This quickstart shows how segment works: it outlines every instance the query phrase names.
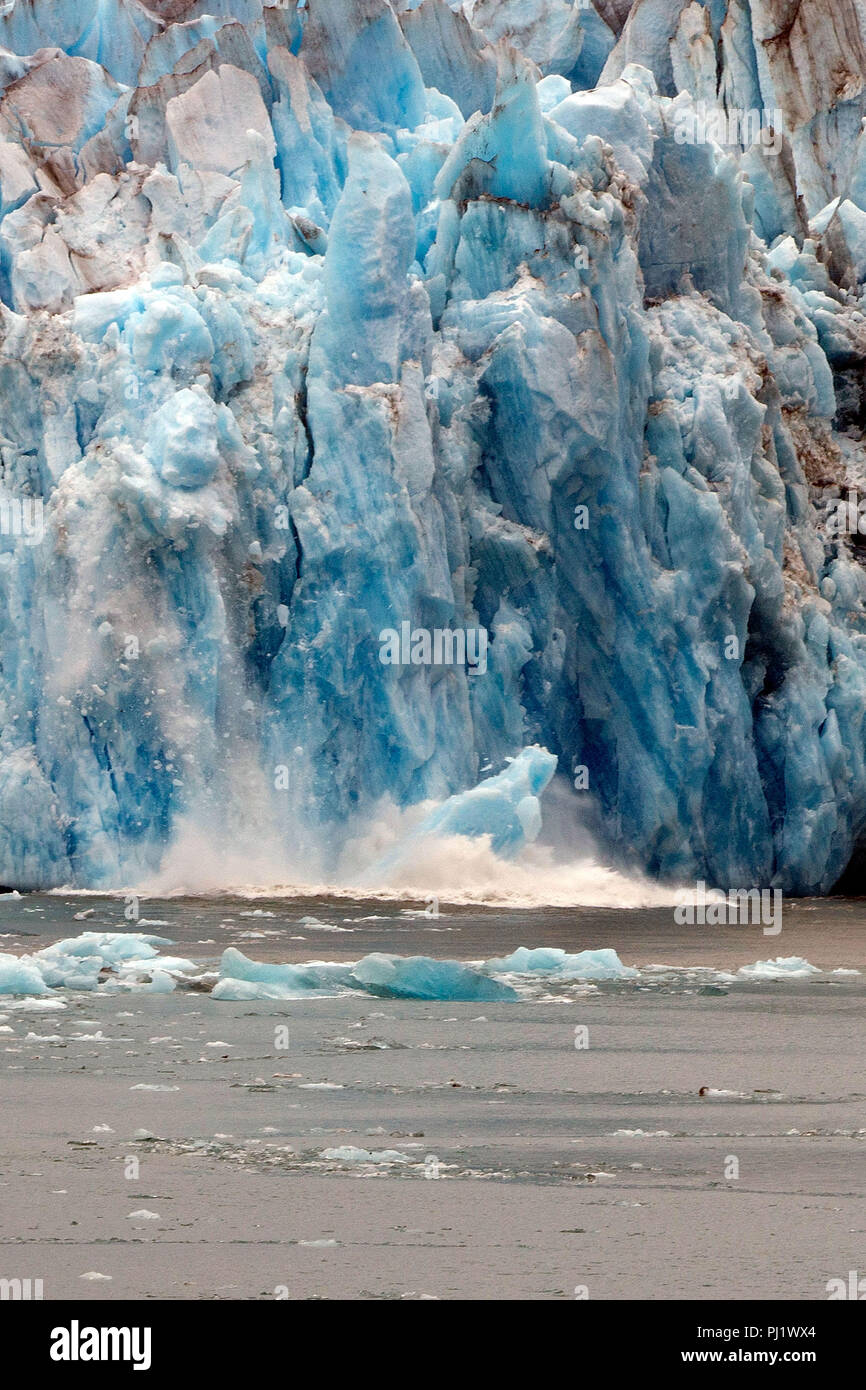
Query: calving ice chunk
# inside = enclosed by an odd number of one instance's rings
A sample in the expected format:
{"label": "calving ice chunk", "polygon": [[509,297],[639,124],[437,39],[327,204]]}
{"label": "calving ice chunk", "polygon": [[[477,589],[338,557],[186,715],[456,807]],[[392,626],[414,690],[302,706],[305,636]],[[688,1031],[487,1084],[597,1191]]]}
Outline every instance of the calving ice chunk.
{"label": "calving ice chunk", "polygon": [[82,1325],[76,1318],[67,1326],[55,1326],[50,1335],[49,1357],[56,1362],[130,1362],[136,1371],[150,1370],[152,1349],[152,1328],[143,1326],[127,1327]]}

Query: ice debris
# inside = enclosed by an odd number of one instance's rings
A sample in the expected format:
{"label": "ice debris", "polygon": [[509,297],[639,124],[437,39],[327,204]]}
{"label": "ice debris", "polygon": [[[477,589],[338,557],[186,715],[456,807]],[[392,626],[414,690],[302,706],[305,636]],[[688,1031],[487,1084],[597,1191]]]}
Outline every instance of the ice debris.
{"label": "ice debris", "polygon": [[86,931],[77,937],[63,939],[34,953],[17,956],[0,952],[0,994],[43,995],[58,987],[76,990],[105,990],[130,989],[160,993],[174,990],[176,976],[196,974],[199,969],[195,962],[184,958],[161,956],[156,948],[170,943],[167,938],[148,934]]}

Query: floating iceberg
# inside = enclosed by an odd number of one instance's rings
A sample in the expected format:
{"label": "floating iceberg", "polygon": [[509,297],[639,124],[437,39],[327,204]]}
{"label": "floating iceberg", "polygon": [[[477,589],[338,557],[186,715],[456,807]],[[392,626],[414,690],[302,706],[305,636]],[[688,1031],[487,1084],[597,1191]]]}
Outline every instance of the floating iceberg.
{"label": "floating iceberg", "polygon": [[199,968],[193,961],[182,958],[161,956],[155,947],[170,944],[167,938],[146,934],[87,931],[77,937],[63,939],[32,954],[18,957],[0,953],[0,994],[42,994],[59,987],[75,990],[130,989],[167,992],[175,988],[174,976],[198,973]]}
{"label": "floating iceberg", "polygon": [[254,962],[232,947],[223,953],[219,980],[212,993],[217,999],[287,999],[357,990],[385,998],[492,1001],[519,999],[519,991],[509,983],[493,978],[504,974],[531,975],[555,980],[625,980],[639,977],[637,969],[623,965],[615,951],[609,948],[572,954],[556,948],[520,948],[506,958],[466,963],[418,956],[404,957],[375,952],[350,965],[315,963],[295,966]]}
{"label": "floating iceberg", "polygon": [[233,947],[223,953],[219,978],[212,995],[219,999],[290,999],[357,991],[384,998],[405,999],[493,1001],[517,999],[517,993],[509,986],[490,978],[479,969],[454,961],[417,957],[404,957],[374,953],[349,966],[318,962],[297,966],[261,963],[250,960]]}
{"label": "floating iceberg", "polygon": [[508,986],[488,978],[476,969],[455,961],[431,959],[423,956],[404,958],[376,953],[365,957],[353,967],[353,976],[360,986],[373,995],[392,998],[492,1001],[514,999],[517,993]]}
{"label": "floating iceberg", "polygon": [[575,954],[570,954],[559,948],[539,948],[531,949],[520,947],[507,957],[486,961],[485,968],[493,973],[539,974],[562,979],[576,979],[589,981],[639,978],[639,970],[622,964],[616,951],[610,948],[588,950]]}
{"label": "floating iceberg", "polygon": [[48,993],[48,985],[42,973],[34,962],[28,957],[19,957],[6,953],[0,953],[0,994],[39,995]]}
{"label": "floating iceberg", "polygon": [[212,991],[213,997],[220,999],[286,999],[316,995],[332,995],[353,987],[351,966],[320,962],[298,965],[265,963],[253,961],[235,948],[229,947],[223,953],[220,966],[220,977]]}
{"label": "floating iceberg", "polygon": [[740,968],[738,975],[743,978],[761,980],[778,980],[804,978],[823,972],[802,957],[792,956],[790,957],[778,957],[772,960],[760,961]]}
{"label": "floating iceberg", "polygon": [[354,1146],[341,1146],[322,1150],[320,1157],[326,1160],[339,1162],[385,1164],[408,1163],[417,1161],[397,1150],[370,1151]]}
{"label": "floating iceberg", "polygon": [[[571,953],[557,947],[518,948],[505,957],[467,962],[375,952],[349,963],[318,961],[288,964],[255,961],[231,946],[223,952],[212,996],[218,1000],[286,1001],[338,996],[350,993],[395,1000],[510,1002],[537,995],[537,985],[632,981],[642,979],[658,984],[660,977],[683,977],[684,983],[802,980],[825,972],[799,957],[782,957],[741,967],[736,975],[706,967],[648,966],[642,971],[623,963],[614,948],[604,948]],[[170,943],[164,938],[134,933],[86,932],[25,956],[0,953],[0,995],[43,996],[58,988],[106,993],[131,990],[163,994],[202,976],[202,966],[191,960],[159,953],[154,947]],[[857,971],[839,969],[831,974],[857,976]]]}
{"label": "floating iceberg", "polygon": [[62,939],[38,953],[40,960],[56,955],[80,957],[99,957],[104,964],[113,965],[134,959],[141,960],[158,956],[157,946],[171,944],[169,938],[149,934],[85,931],[76,937]]}

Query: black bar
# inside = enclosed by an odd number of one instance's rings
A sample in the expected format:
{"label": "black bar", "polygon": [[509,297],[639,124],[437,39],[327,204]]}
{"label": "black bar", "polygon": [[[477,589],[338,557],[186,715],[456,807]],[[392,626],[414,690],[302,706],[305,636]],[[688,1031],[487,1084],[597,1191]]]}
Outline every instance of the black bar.
{"label": "black bar", "polygon": [[[422,1310],[401,1302],[371,1300],[352,1310],[328,1300],[165,1302],[0,1302],[0,1335],[9,1355],[14,1341],[34,1379],[63,1384],[72,1376],[116,1375],[192,1377],[200,1388],[211,1375],[222,1384],[228,1375],[256,1384],[278,1374],[289,1386],[306,1364],[328,1375],[375,1372],[411,1384],[418,1370],[465,1375],[476,1365],[489,1381],[502,1354],[535,1364],[539,1379],[565,1371],[582,1380],[588,1375],[679,1371],[698,1378],[706,1369],[767,1372],[801,1366],[826,1378],[856,1370],[861,1353],[865,1322],[859,1298],[824,1302],[574,1301],[558,1308],[534,1302],[520,1314],[511,1302],[430,1303]],[[116,1347],[127,1359],[88,1360],[92,1348],[111,1357]],[[77,1349],[78,1359],[56,1360],[59,1351],[71,1356]],[[101,1329],[126,1330],[115,1338]]]}

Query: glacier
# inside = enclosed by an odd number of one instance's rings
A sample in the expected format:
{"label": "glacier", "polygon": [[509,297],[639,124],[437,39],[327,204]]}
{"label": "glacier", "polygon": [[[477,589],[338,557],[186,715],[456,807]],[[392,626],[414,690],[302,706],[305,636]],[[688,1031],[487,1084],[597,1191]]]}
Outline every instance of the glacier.
{"label": "glacier", "polygon": [[[416,854],[425,833],[488,837],[495,853],[513,857],[539,836],[553,768],[574,828],[590,827],[610,860],[661,879],[821,893],[862,870],[866,845],[866,528],[833,526],[839,503],[866,490],[864,367],[866,360],[866,14],[858,0],[421,0],[280,0],[18,0],[0,16],[0,879],[11,888],[120,888],[152,877],[190,824],[219,847],[265,845],[280,869],[337,881],[345,846],[389,806],[421,817],[368,871]],[[412,627],[487,633],[487,669],[380,661],[381,633]]]}

